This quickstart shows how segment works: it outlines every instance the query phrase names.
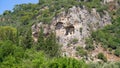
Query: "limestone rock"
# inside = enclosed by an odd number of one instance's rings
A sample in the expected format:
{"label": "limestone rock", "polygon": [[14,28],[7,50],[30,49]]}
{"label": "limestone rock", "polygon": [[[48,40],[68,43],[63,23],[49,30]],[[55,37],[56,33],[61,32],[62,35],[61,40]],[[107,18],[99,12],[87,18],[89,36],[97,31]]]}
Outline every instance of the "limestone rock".
{"label": "limestone rock", "polygon": [[104,4],[109,3],[114,1],[116,0],[104,0]]}
{"label": "limestone rock", "polygon": [[35,42],[37,42],[37,40],[39,36],[39,32],[42,27],[43,29],[43,33],[46,37],[48,35],[50,31],[49,32],[50,29],[48,24],[43,24],[43,22],[40,22],[40,23],[32,25],[31,29],[32,31],[32,35]]}
{"label": "limestone rock", "polygon": [[71,8],[69,8],[67,12],[63,11],[53,18],[50,25],[44,24],[42,24],[42,22],[32,26],[32,33],[35,40],[37,41],[38,33],[40,31],[40,27],[44,28],[44,33],[45,35],[52,31],[55,32],[57,40],[62,46],[61,49],[63,57],[64,56],[77,58],[78,59],[82,57],[77,55],[76,54],[76,48],[79,46],[84,47],[86,46],[85,41],[85,39],[89,37],[91,34],[91,32],[101,28],[109,24],[111,24],[111,18],[108,13],[107,11],[103,11],[102,13],[98,13],[94,7],[91,11],[89,11],[84,7],[86,6],[78,7],[74,6]]}
{"label": "limestone rock", "polygon": [[[63,53],[64,56],[66,53],[66,56],[71,57],[76,55],[76,50],[75,50],[77,46],[80,46],[85,47],[85,39],[89,37],[91,34],[91,32],[103,27],[106,25],[111,24],[111,18],[108,13],[107,11],[103,11],[103,14],[98,14],[100,13],[96,12],[96,10],[94,7],[90,13],[85,7],[82,8],[74,6],[67,11],[69,12],[62,11],[64,12],[62,12],[56,17],[54,17],[53,21],[52,19],[51,29],[55,31],[56,32],[56,36],[58,39],[59,43],[63,45],[62,49]],[[75,40],[73,39],[77,39],[78,41],[78,43],[73,45],[72,45],[71,41]]]}

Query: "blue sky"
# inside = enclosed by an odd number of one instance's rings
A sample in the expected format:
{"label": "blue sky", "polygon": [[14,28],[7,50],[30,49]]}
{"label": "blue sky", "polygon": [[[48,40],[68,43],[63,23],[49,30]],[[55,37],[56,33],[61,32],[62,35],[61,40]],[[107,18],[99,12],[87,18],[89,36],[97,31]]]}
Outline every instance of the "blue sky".
{"label": "blue sky", "polygon": [[12,10],[16,4],[29,3],[38,3],[38,0],[0,0],[0,14],[1,14],[6,10]]}

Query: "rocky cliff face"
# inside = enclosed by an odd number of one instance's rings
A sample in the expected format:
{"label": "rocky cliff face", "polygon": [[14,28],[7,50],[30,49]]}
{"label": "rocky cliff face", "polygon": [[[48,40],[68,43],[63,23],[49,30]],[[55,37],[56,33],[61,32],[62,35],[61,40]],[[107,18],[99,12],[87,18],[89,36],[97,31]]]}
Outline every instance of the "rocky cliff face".
{"label": "rocky cliff face", "polygon": [[74,6],[67,11],[69,12],[62,11],[64,12],[61,12],[58,16],[54,18],[51,25],[51,29],[54,30],[55,30],[57,38],[60,44],[64,45],[62,46],[63,56],[76,57],[76,47],[79,46],[85,47],[85,39],[89,37],[91,34],[91,32],[103,27],[109,24],[111,24],[111,18],[108,13],[107,11],[103,11],[101,14],[95,11],[97,10],[94,8],[90,11],[87,10],[84,6],[82,7],[76,7]]}
{"label": "rocky cliff face", "polygon": [[116,0],[103,0],[104,4],[109,3],[114,1]]}
{"label": "rocky cliff face", "polygon": [[[58,41],[62,46],[61,51],[62,49],[62,55],[65,56],[77,58],[80,58],[80,56],[77,56],[76,53],[76,47],[81,46],[81,47],[85,47],[86,46],[85,41],[85,39],[89,37],[91,34],[91,32],[103,27],[109,24],[111,24],[111,18],[108,13],[107,11],[104,11],[100,13],[96,12],[96,9],[94,8],[90,11],[88,11],[84,6],[82,7],[78,7],[74,6],[71,8],[66,12],[64,11],[59,14],[57,15],[59,16],[54,17],[51,23],[52,24],[46,27],[44,27],[44,30],[45,34],[49,33],[49,31],[54,31],[56,33],[56,37]],[[33,33],[33,37],[38,36],[37,34],[39,30],[40,26],[46,26],[44,25],[43,25],[39,23],[40,24],[33,25],[32,28]],[[36,38],[35,39],[36,41]]]}

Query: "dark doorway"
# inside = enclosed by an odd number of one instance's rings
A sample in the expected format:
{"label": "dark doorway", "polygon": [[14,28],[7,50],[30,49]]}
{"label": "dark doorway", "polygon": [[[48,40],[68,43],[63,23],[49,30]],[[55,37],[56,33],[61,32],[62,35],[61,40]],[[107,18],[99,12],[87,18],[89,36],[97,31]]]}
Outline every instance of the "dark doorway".
{"label": "dark doorway", "polygon": [[64,35],[68,35],[70,32],[70,34],[74,33],[74,26],[72,25],[67,27],[66,28],[66,34]]}
{"label": "dark doorway", "polygon": [[55,29],[58,30],[62,28],[63,27],[63,23],[62,22],[58,22],[56,25]]}

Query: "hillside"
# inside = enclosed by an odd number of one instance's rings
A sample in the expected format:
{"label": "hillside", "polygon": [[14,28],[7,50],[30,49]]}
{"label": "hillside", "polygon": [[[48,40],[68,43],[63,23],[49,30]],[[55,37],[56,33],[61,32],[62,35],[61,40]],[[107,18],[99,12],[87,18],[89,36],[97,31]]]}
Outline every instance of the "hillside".
{"label": "hillside", "polygon": [[31,4],[33,3],[25,4],[19,4],[14,7],[13,11],[7,10],[1,15],[0,16],[0,68],[120,68],[120,36],[120,5],[120,1],[118,0],[39,0],[39,4]]}

